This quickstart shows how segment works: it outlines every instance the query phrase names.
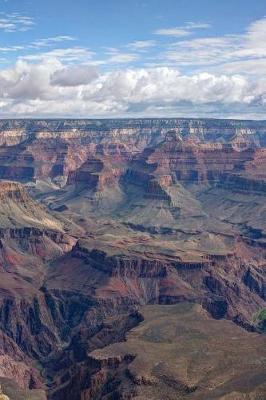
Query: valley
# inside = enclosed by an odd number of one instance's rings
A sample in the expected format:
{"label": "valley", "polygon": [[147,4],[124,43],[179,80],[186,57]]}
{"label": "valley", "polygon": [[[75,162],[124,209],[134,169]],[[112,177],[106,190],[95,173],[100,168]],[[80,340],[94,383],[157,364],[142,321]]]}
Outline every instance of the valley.
{"label": "valley", "polygon": [[252,121],[192,119],[104,120],[1,120],[0,125],[0,357],[0,380],[4,394],[12,400],[45,400],[177,399],[262,400],[266,395],[265,332],[266,282],[266,121]]}

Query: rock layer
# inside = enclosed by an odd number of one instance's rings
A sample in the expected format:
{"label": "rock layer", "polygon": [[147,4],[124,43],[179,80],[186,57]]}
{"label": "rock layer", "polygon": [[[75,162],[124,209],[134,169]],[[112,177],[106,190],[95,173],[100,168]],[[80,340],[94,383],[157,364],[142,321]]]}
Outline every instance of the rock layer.
{"label": "rock layer", "polygon": [[[153,369],[143,374],[134,367],[140,359],[137,349],[127,350],[130,329],[141,329],[144,316],[138,309],[151,306],[160,313],[176,310],[181,303],[193,311],[193,317],[213,328],[215,334],[224,328],[231,344],[233,334],[258,353],[253,337],[262,342],[263,320],[258,324],[258,315],[263,316],[266,305],[266,224],[265,191],[266,187],[265,122],[168,119],[141,120],[71,121],[0,121],[0,178],[9,180],[0,182],[0,373],[19,395],[43,398],[42,387],[50,400],[77,400],[123,398],[151,398],[170,396],[175,392],[182,398],[203,398],[208,387],[213,398],[256,398],[265,394],[263,364],[253,373],[249,364],[237,362],[242,349],[236,350],[237,374],[228,365],[228,372],[220,370],[210,356],[205,376],[200,378],[197,355],[201,353],[198,347],[185,354],[179,349],[173,361],[177,365],[185,363],[188,377],[181,368],[171,371],[161,368],[156,356],[156,349],[167,338],[155,337],[158,343],[141,362],[145,366],[156,360]],[[190,322],[187,326],[178,313],[181,340],[194,332],[198,341],[214,334],[202,327],[196,334]],[[247,373],[252,375],[252,384],[244,385],[241,393],[238,384]],[[220,341],[210,351],[224,351],[224,344]],[[12,399],[12,390],[6,393]],[[151,329],[157,331],[156,323]],[[214,371],[211,379],[208,373]]]}

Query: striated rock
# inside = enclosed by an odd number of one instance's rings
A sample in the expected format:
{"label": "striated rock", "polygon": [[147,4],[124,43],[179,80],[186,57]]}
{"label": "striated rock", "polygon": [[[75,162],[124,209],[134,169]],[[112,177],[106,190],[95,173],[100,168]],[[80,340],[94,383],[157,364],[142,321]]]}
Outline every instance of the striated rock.
{"label": "striated rock", "polygon": [[[120,157],[131,159],[133,154],[140,153],[146,148],[156,145],[165,140],[170,144],[174,141],[182,141],[185,137],[195,143],[232,143],[232,149],[238,152],[246,151],[265,146],[265,123],[249,121],[171,119],[147,119],[137,120],[42,120],[19,120],[1,121],[0,126],[0,178],[5,179],[11,179],[25,181],[48,178],[56,180],[59,176],[68,177],[69,173],[78,169],[90,155]],[[193,158],[199,159],[195,151],[182,163],[194,163]],[[213,157],[210,153],[207,157]],[[193,174],[193,169],[189,172]]]}
{"label": "striated rock", "polygon": [[89,189],[93,191],[102,191],[106,187],[111,186],[117,183],[123,171],[118,168],[114,168],[103,162],[99,159],[88,159],[77,171],[70,173],[67,184],[72,185],[70,184],[81,185],[85,185]]}
{"label": "striated rock", "polygon": [[180,398],[197,399],[207,398],[212,399],[236,398],[235,393],[241,393],[241,399],[248,398],[251,392],[254,399],[265,396],[266,391],[265,382],[266,371],[263,359],[263,336],[248,333],[227,321],[213,321],[204,312],[201,307],[185,303],[174,306],[147,306],[142,308],[144,320],[127,334],[126,341],[114,344],[90,353],[91,363],[97,366],[88,384],[88,388],[82,392],[83,399],[93,399],[99,392],[103,396],[111,396],[115,394],[119,398],[161,399],[165,397],[172,399]]}
{"label": "striated rock", "polygon": [[0,399],[7,400],[47,400],[46,393],[42,390],[32,390],[22,389],[13,382],[12,380],[4,378],[0,378],[2,395],[1,393],[0,395]]}
{"label": "striated rock", "polygon": [[[265,122],[190,119],[139,119],[133,120],[68,120],[0,121],[0,178],[9,179],[0,183],[0,373],[4,378],[4,392],[11,400],[14,392],[18,399],[43,399],[45,389],[50,400],[78,400],[151,398],[230,399],[239,396],[264,398],[264,365],[261,356],[263,323],[258,324],[257,318],[266,307],[266,281],[265,268],[266,250],[265,167],[266,127]],[[27,182],[26,186],[16,181]]]}

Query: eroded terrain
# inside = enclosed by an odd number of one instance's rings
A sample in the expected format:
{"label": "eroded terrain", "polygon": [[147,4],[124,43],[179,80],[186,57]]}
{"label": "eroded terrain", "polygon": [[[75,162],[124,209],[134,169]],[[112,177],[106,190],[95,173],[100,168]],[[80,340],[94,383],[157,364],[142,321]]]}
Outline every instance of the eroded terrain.
{"label": "eroded terrain", "polygon": [[190,120],[163,120],[47,121],[2,121],[0,125],[0,279],[0,374],[3,378],[3,393],[13,400],[15,390],[22,398],[61,400],[186,398],[191,399],[261,400],[266,396],[265,380],[266,240],[266,122],[243,121]]}

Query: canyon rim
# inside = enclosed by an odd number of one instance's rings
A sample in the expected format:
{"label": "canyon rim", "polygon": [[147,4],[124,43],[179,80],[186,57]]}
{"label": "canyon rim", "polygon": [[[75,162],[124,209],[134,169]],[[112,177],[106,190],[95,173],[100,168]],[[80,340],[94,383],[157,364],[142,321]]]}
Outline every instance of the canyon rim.
{"label": "canyon rim", "polygon": [[0,400],[266,400],[266,16],[265,0],[216,2],[209,0],[77,0],[0,0]]}

